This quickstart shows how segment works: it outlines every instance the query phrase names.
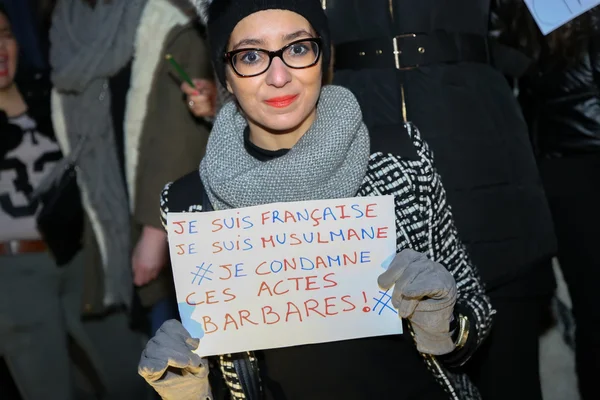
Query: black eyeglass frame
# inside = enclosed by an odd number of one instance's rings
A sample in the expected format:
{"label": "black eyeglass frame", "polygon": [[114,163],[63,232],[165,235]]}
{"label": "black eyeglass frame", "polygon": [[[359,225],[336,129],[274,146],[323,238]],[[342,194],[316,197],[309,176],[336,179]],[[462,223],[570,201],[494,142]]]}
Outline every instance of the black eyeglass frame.
{"label": "black eyeglass frame", "polygon": [[[243,48],[230,51],[225,53],[224,56],[225,60],[229,63],[235,73],[241,77],[253,77],[258,76],[266,72],[270,67],[274,58],[279,57],[286,66],[293,69],[302,69],[309,68],[317,64],[321,57],[323,41],[319,36],[315,38],[305,38],[294,41],[275,51],[271,51],[259,48]],[[269,61],[266,68],[260,73],[246,75],[239,73],[234,65],[233,60],[234,56],[245,51],[259,51],[269,55]],[[287,64],[283,57],[283,54],[286,50],[295,45],[306,41],[312,42],[317,44],[319,53],[314,62],[306,66],[298,67],[291,66]]]}

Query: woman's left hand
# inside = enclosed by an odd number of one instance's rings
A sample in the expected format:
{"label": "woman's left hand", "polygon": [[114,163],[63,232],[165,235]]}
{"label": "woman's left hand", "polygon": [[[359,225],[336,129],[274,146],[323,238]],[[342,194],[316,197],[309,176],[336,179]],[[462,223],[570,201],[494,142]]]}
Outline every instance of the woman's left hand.
{"label": "woman's left hand", "polygon": [[450,330],[450,326],[457,297],[456,282],[450,272],[440,264],[430,260],[423,254],[410,249],[406,249],[397,254],[388,269],[378,279],[379,286],[387,290],[393,287],[392,304],[398,311],[400,317],[410,320],[416,338],[417,348],[420,352],[435,355],[447,354],[453,351],[455,347]]}

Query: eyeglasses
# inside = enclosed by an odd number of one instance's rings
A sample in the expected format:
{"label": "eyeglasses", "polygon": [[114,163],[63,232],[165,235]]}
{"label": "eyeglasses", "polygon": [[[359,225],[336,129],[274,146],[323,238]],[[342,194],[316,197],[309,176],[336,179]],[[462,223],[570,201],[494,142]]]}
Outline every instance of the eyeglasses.
{"label": "eyeglasses", "polygon": [[236,74],[242,77],[252,77],[262,74],[268,70],[274,57],[279,57],[285,65],[294,69],[301,69],[310,67],[314,65],[318,62],[321,52],[322,40],[319,38],[310,38],[295,41],[288,44],[279,50],[275,51],[270,51],[258,48],[248,48],[238,49],[225,53],[225,58],[230,64]]}

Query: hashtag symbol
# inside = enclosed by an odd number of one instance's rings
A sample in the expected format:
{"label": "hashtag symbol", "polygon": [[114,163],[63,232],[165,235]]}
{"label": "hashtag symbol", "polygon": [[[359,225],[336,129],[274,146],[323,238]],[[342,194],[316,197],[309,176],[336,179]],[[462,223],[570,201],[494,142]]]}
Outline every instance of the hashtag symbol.
{"label": "hashtag symbol", "polygon": [[214,272],[209,269],[213,266],[210,263],[206,268],[204,263],[203,262],[201,266],[196,266],[197,270],[196,272],[192,272],[190,273],[194,276],[192,280],[192,284],[196,283],[195,282],[198,277],[198,281],[197,285],[200,285],[204,279],[211,281],[212,279],[205,274],[209,273],[213,273]]}
{"label": "hashtag symbol", "polygon": [[[388,290],[384,292],[383,291],[379,291],[380,297],[378,298],[373,298],[376,302],[373,308],[373,312],[377,312],[379,316],[380,315],[384,312],[383,311],[387,309],[392,311],[395,314],[397,314],[397,310],[395,309],[389,304],[392,298],[389,294],[389,290]],[[378,309],[379,306],[379,311]]]}

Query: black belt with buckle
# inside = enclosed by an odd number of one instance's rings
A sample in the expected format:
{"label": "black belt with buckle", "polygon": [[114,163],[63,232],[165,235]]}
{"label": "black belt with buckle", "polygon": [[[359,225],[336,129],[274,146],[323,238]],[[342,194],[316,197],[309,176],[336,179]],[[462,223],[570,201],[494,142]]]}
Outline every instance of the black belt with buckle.
{"label": "black belt with buckle", "polygon": [[488,39],[484,36],[475,34],[457,33],[439,31],[428,33],[410,33],[396,36],[349,42],[335,46],[335,69],[395,68],[401,70],[407,70],[433,64],[465,62],[491,63]]}

